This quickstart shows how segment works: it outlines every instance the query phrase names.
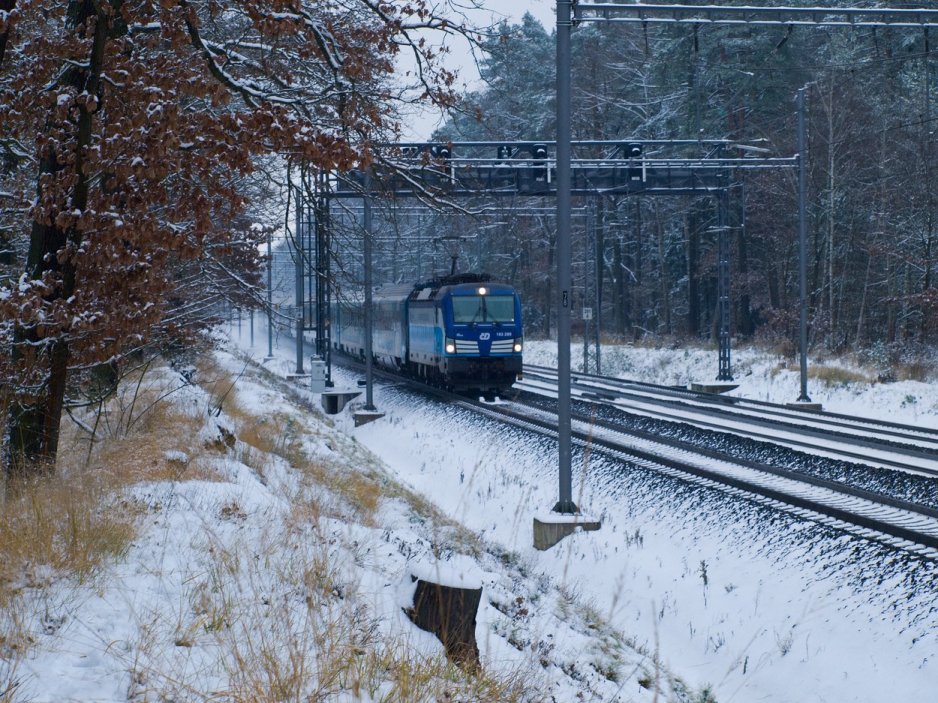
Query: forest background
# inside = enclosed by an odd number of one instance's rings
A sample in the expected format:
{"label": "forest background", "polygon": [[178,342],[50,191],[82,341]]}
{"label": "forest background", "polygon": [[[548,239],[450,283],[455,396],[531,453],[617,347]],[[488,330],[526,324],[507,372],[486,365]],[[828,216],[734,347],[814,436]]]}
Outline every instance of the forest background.
{"label": "forest background", "polygon": [[[809,289],[811,347],[840,353],[876,346],[880,355],[918,354],[933,341],[937,300],[933,274],[937,198],[934,185],[938,62],[927,30],[718,27],[598,23],[580,25],[573,34],[573,139],[586,140],[724,139],[786,157],[797,153],[797,90],[807,85]],[[636,340],[649,334],[713,340],[717,297],[716,207],[709,198],[629,196],[595,198],[590,249],[575,246],[580,281],[589,278],[598,258],[604,331]],[[739,173],[732,215],[732,331],[741,338],[757,337],[790,349],[798,335],[798,210],[796,170]],[[436,137],[462,141],[503,139],[537,140],[554,133],[554,39],[537,20],[527,15],[519,25],[502,25],[497,36],[487,41],[481,71],[485,86],[464,99],[465,112],[451,120]],[[547,334],[552,303],[553,233],[534,218],[513,223],[501,274],[536,295],[528,317]],[[596,283],[584,288],[584,305],[594,306]]]}

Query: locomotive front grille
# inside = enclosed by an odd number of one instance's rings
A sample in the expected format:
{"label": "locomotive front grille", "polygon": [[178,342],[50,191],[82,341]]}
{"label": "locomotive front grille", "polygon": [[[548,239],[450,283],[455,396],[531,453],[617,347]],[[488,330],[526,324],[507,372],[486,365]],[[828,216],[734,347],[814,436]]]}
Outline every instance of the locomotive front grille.
{"label": "locomotive front grille", "polygon": [[494,340],[491,345],[491,353],[496,354],[512,353],[513,351],[514,339],[505,339],[503,340]]}
{"label": "locomotive front grille", "polygon": [[479,354],[479,349],[478,342],[474,340],[459,340],[457,339],[455,343],[456,345],[456,354]]}

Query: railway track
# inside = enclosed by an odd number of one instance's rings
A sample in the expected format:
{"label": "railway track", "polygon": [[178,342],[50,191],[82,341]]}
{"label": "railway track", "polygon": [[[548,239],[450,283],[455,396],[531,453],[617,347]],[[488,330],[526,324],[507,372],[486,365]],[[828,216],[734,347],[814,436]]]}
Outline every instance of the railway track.
{"label": "railway track", "polygon": [[[938,431],[832,413],[801,410],[778,404],[590,375],[574,373],[571,386],[574,397],[583,401],[607,404],[627,412],[670,422],[684,422],[703,429],[724,432],[785,446],[838,460],[855,462],[874,467],[938,478]],[[525,367],[525,379],[517,384],[518,388],[548,396],[556,393],[556,370],[542,367]]]}
{"label": "railway track", "polygon": [[[675,439],[662,438],[647,432],[624,430],[614,422],[574,412],[571,430],[573,442],[618,461],[719,490],[735,496],[790,513],[932,560],[938,560],[938,509],[764,463],[740,459],[714,449],[708,449]],[[550,437],[557,437],[557,418],[555,413],[515,399],[494,404],[474,400],[375,369],[376,377],[407,385],[423,393],[508,424]],[[360,371],[362,366],[350,361],[349,366]]]}
{"label": "railway track", "polygon": [[[767,464],[728,458],[723,454],[674,440],[662,440],[634,432],[621,432],[611,423],[573,413],[571,434],[577,444],[644,468],[716,488],[815,520],[932,559],[938,559],[938,510]],[[473,401],[459,401],[486,415],[556,437],[556,415],[529,408],[518,409],[518,404],[513,402],[494,406]]]}

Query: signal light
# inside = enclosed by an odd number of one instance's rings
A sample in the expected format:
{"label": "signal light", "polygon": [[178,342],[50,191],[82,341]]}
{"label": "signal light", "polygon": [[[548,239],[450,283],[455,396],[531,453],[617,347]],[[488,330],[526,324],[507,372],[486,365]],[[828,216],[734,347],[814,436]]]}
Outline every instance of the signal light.
{"label": "signal light", "polygon": [[501,145],[497,147],[497,156],[498,160],[505,160],[511,158],[512,152],[511,146],[507,145]]}
{"label": "signal light", "polygon": [[447,145],[434,145],[431,149],[431,153],[433,157],[438,159],[445,160],[449,160],[451,157],[451,148]]}
{"label": "signal light", "polygon": [[[550,181],[549,167],[545,164],[535,166],[531,169],[531,173],[535,182],[545,185]],[[533,160],[538,161],[546,161],[548,154],[546,144],[537,143],[531,146],[530,151]]]}
{"label": "signal light", "polygon": [[627,143],[621,147],[622,156],[630,160],[634,160],[643,159],[639,164],[628,166],[628,180],[635,181],[645,182],[645,168],[646,164],[643,158],[643,143]]}

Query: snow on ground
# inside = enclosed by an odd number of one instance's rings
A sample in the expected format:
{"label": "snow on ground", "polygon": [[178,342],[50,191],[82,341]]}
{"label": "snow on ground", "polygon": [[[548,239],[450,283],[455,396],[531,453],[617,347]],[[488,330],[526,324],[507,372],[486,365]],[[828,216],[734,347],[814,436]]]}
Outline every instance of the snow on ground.
{"label": "snow on ground", "polygon": [[[152,480],[127,486],[106,508],[139,516],[139,532],[125,553],[84,581],[49,574],[22,587],[11,610],[0,618],[0,701],[96,702],[318,700],[359,701],[480,700],[444,673],[440,641],[413,625],[403,612],[413,588],[411,575],[437,574],[443,581],[483,587],[476,632],[484,671],[511,689],[527,691],[526,700],[689,701],[684,686],[643,652],[624,643],[572,589],[556,588],[530,558],[484,541],[394,487],[383,464],[354,435],[347,414],[333,422],[309,405],[308,394],[288,385],[289,353],[266,363],[270,373],[223,352],[216,359],[236,382],[236,390],[215,398],[168,368],[152,371],[145,385],[160,393],[171,387],[173,404],[196,423],[190,434],[166,431],[158,458],[185,480]],[[248,437],[262,438],[280,451],[275,457],[245,443]],[[420,678],[427,670],[436,672],[437,690]],[[12,632],[30,645],[26,649],[10,647]]]}
{"label": "snow on ground", "polygon": [[[43,588],[25,587],[15,612],[3,613],[2,623],[23,628],[33,644],[23,659],[0,659],[0,680],[19,682],[10,700],[57,701],[256,700],[277,693],[297,697],[291,666],[303,665],[308,695],[336,674],[328,654],[338,640],[367,643],[399,668],[403,650],[422,658],[440,656],[441,644],[402,615],[412,573],[437,569],[445,579],[483,584],[477,634],[485,670],[523,683],[534,700],[831,703],[931,700],[938,685],[938,577],[935,566],[888,552],[877,545],[702,488],[581,453],[574,457],[576,503],[603,522],[601,531],[574,535],[545,553],[532,549],[532,519],[556,502],[556,445],[445,404],[420,400],[397,384],[377,384],[374,398],[385,418],[356,428],[349,409],[330,419],[315,410],[315,395],[282,381],[294,368],[294,345],[278,338],[273,360],[261,361],[267,349],[262,325],[251,346],[246,326],[229,330],[235,356],[218,355],[237,380],[236,400],[245,411],[266,418],[252,430],[319,462],[326,472],[313,483],[283,458],[259,455],[242,442],[231,442],[236,420],[207,412],[210,401],[193,386],[173,395],[201,423],[194,446],[167,434],[162,461],[185,470],[201,462],[199,481],[154,481],[130,487],[112,507],[140,514],[141,530],[126,554],[87,582],[59,581],[47,573]],[[811,385],[811,396],[826,407],[937,426],[932,386],[908,383]],[[680,384],[715,377],[716,352],[622,348],[604,351],[605,370],[649,381]],[[798,393],[798,372],[780,370],[779,358],[740,349],[733,358],[742,396],[787,401]],[[363,505],[320,484],[330,476],[352,477],[356,473],[378,481],[389,474],[441,511],[436,518],[404,494]],[[357,668],[362,686],[335,686],[330,700],[380,701],[393,690],[385,664]],[[552,365],[556,353],[550,343],[528,343],[527,361]],[[336,369],[337,384],[353,388],[357,379]],[[244,365],[247,356],[272,374]]]}
{"label": "snow on ground", "polygon": [[[854,362],[828,360],[822,363],[808,357],[808,392],[812,401],[822,403],[826,411],[878,418],[938,429],[938,396],[935,392],[935,384],[915,381],[901,381],[888,383],[841,381],[825,383],[813,377],[816,368],[843,369],[845,379],[851,376],[876,378],[877,370],[859,368]],[[718,372],[718,358],[715,350],[621,345],[601,348],[601,366],[603,374],[653,383],[685,386],[692,382],[714,382]],[[795,360],[751,348],[732,349],[731,359],[734,382],[740,385],[731,395],[780,403],[795,402],[800,394],[800,370]],[[528,341],[525,350],[525,363],[556,367],[556,343]],[[575,344],[572,349],[571,364],[574,370],[583,370],[583,344]],[[590,346],[589,369],[594,372],[593,346]]]}
{"label": "snow on ground", "polygon": [[[929,700],[938,688],[938,574],[934,565],[892,553],[872,543],[737,500],[724,494],[579,454],[574,458],[577,505],[603,520],[602,531],[578,535],[543,553],[532,549],[532,516],[551,507],[556,497],[556,445],[443,404],[421,401],[398,386],[377,383],[374,400],[386,418],[355,429],[347,410],[336,418],[336,427],[380,455],[391,471],[454,518],[507,549],[553,585],[588,601],[637,649],[656,652],[680,676],[697,688],[710,686],[717,701],[829,702],[833,703]],[[917,382],[824,384],[811,378],[808,392],[827,409],[937,427],[938,396],[931,385]],[[717,369],[716,352],[622,347],[603,351],[604,372],[672,385],[714,379]],[[782,359],[754,350],[735,350],[734,369],[740,388],[733,394],[774,401],[796,400],[799,389],[798,370],[786,370]],[[555,344],[527,343],[526,362],[554,365]],[[356,379],[337,369],[337,383],[352,386]],[[293,346],[280,352],[289,367]],[[582,349],[574,347],[575,366]]]}

